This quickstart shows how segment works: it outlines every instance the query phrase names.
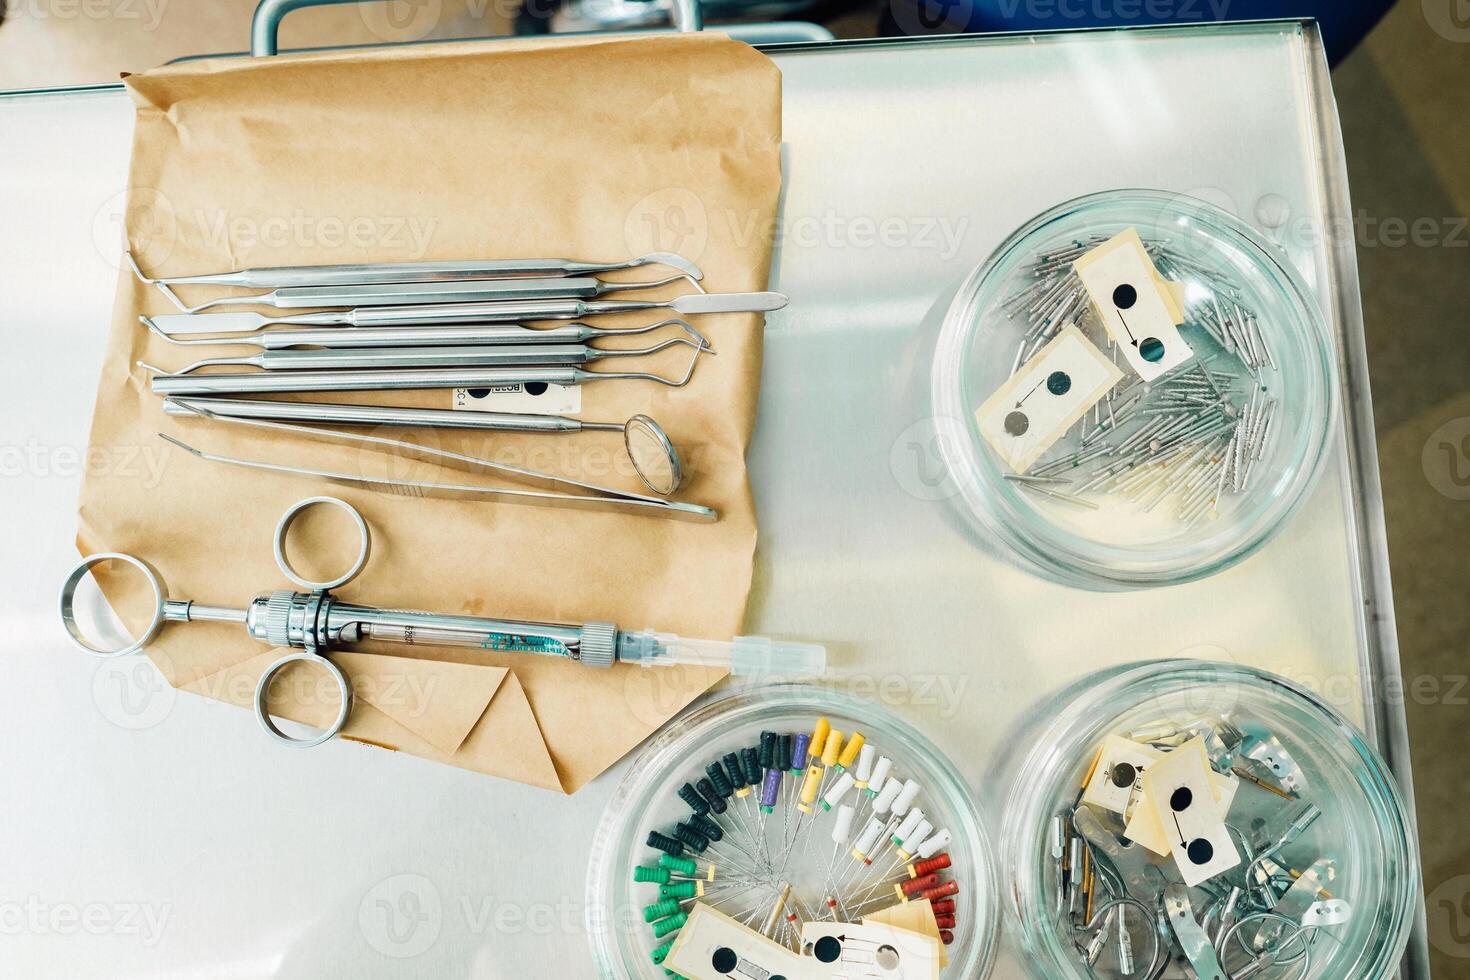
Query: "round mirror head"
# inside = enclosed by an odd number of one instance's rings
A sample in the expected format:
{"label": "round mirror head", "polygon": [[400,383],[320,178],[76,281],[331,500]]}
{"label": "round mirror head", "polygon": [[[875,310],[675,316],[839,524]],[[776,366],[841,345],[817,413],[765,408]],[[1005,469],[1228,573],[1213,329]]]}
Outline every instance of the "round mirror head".
{"label": "round mirror head", "polygon": [[[151,639],[164,619],[165,589],[158,575],[141,559],[121,553],[104,553],[88,556],[75,566],[64,582],[59,597],[59,610],[64,625],[73,643],[86,652],[102,657],[118,657],[137,651]],[[112,601],[104,596],[93,570],[112,585]],[[143,623],[141,627],[130,629],[127,623]]]}
{"label": "round mirror head", "polygon": [[682,465],[676,450],[666,433],[651,417],[639,414],[629,419],[624,428],[625,444],[634,468],[646,486],[656,494],[667,496],[677,490],[682,481]]}

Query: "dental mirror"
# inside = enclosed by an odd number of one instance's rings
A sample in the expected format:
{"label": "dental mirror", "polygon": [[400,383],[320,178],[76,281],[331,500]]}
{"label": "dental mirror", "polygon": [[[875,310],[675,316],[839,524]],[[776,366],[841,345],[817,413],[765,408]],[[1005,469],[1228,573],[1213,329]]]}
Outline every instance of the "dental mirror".
{"label": "dental mirror", "polygon": [[671,440],[655,420],[646,415],[638,414],[629,419],[623,427],[625,446],[636,472],[645,485],[656,494],[667,496],[675,492],[681,484],[683,475],[681,460]]}

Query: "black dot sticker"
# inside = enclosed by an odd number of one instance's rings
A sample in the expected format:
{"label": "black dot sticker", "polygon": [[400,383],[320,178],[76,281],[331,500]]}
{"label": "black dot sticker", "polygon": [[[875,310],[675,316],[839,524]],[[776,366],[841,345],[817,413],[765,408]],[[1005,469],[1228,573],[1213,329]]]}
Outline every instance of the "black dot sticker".
{"label": "black dot sticker", "polygon": [[1180,787],[1170,796],[1170,806],[1173,812],[1177,813],[1187,810],[1193,803],[1192,792],[1188,787]]}
{"label": "black dot sticker", "polygon": [[527,394],[534,396],[538,396],[544,394],[548,389],[548,385],[543,382],[529,382],[524,384],[524,389]]}
{"label": "black dot sticker", "polygon": [[738,964],[738,956],[733,949],[726,947],[719,947],[714,952],[711,958],[711,966],[718,974],[730,974]]}
{"label": "black dot sticker", "polygon": [[1208,864],[1214,856],[1214,847],[1207,839],[1199,838],[1188,843],[1186,850],[1189,859],[1195,866],[1202,866]]}
{"label": "black dot sticker", "polygon": [[1131,284],[1123,283],[1115,288],[1112,295],[1114,305],[1121,310],[1131,309],[1137,302],[1137,291]]}
{"label": "black dot sticker", "polygon": [[1029,430],[1029,419],[1024,412],[1017,410],[1007,414],[1004,421],[1005,432],[1012,436],[1021,436]]}
{"label": "black dot sticker", "polygon": [[490,394],[490,390],[487,388],[471,388],[466,390],[469,397],[476,399],[482,399],[486,397]]}
{"label": "black dot sticker", "polygon": [[1131,786],[1137,778],[1137,768],[1128,763],[1119,763],[1111,769],[1110,776],[1114,785],[1121,788]]}
{"label": "black dot sticker", "polygon": [[1057,396],[1065,395],[1070,389],[1073,381],[1065,371],[1055,371],[1048,375],[1046,382],[1047,388],[1050,393]]}
{"label": "black dot sticker", "polygon": [[818,961],[825,963],[836,962],[841,955],[842,949],[841,943],[835,936],[823,936],[816,941],[813,948],[813,954]]}
{"label": "black dot sticker", "polygon": [[1139,354],[1145,360],[1151,363],[1156,363],[1163,358],[1165,351],[1164,344],[1158,339],[1151,336],[1141,341],[1139,345]]}

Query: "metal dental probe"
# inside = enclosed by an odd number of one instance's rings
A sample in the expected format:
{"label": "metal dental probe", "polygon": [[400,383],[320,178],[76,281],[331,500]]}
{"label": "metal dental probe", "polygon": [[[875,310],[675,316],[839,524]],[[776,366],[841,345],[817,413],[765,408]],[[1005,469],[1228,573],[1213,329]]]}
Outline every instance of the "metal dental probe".
{"label": "metal dental probe", "polygon": [[450,280],[580,276],[652,265],[664,265],[697,280],[703,279],[703,272],[692,262],[672,252],[654,252],[623,262],[584,262],[554,258],[494,260],[465,260],[265,267],[218,273],[168,277],[149,277],[143,274],[130,252],[124,252],[125,257],[137,278],[147,285],[222,285],[256,288],[422,282]]}
{"label": "metal dental probe", "polygon": [[195,313],[218,306],[261,305],[280,309],[361,307],[578,298],[591,299],[612,292],[659,288],[680,281],[686,281],[703,293],[700,283],[686,275],[680,274],[651,282],[608,282],[590,277],[564,278],[486,279],[404,283],[282,287],[264,293],[219,297],[191,306],[185,304],[165,285],[155,284],[184,313]]}
{"label": "metal dental probe", "polygon": [[165,314],[150,318],[159,331],[173,335],[198,334],[251,333],[276,324],[373,327],[489,323],[516,323],[524,321],[575,319],[597,315],[668,308],[683,315],[773,311],[785,307],[788,301],[783,293],[769,291],[740,293],[692,293],[664,300],[584,300],[576,299],[434,304],[426,305],[369,307],[268,317],[256,312],[197,314]]}
{"label": "metal dental probe", "polygon": [[624,349],[602,349],[583,344],[543,345],[509,345],[269,350],[243,357],[222,357],[201,359],[173,372],[173,376],[187,375],[200,368],[214,366],[253,366],[269,371],[307,371],[436,368],[508,367],[531,365],[582,365],[606,358],[649,356],[675,346],[686,346],[705,353],[715,353],[708,348],[682,337],[670,339],[646,348]]}
{"label": "metal dental probe", "polygon": [[187,346],[254,346],[266,350],[279,350],[297,347],[340,348],[373,348],[403,346],[421,347],[434,346],[583,343],[605,337],[643,335],[674,324],[680,327],[691,339],[709,348],[709,341],[688,322],[678,318],[669,318],[645,326],[621,328],[605,328],[579,323],[537,328],[513,324],[455,324],[436,326],[381,327],[336,327],[264,330],[247,336],[180,339],[161,329],[152,317],[140,316],[139,320],[153,333],[173,344]]}
{"label": "metal dental probe", "polygon": [[646,380],[669,387],[683,387],[692,377],[697,357],[704,349],[696,349],[683,376],[675,379],[642,372],[595,372],[576,367],[539,366],[467,368],[445,368],[275,372],[271,373],[172,375],[144,362],[138,365],[156,373],[151,382],[152,392],[159,395],[186,395],[338,391],[486,388],[528,384],[574,385],[597,381],[618,380]]}

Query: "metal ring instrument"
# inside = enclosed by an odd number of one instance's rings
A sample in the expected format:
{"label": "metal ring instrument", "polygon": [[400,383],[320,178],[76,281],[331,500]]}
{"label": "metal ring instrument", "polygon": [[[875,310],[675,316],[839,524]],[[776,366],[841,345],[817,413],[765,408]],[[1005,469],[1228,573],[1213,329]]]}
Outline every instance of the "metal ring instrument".
{"label": "metal ring instrument", "polygon": [[[413,645],[471,647],[494,652],[556,657],[594,667],[609,667],[615,662],[654,666],[685,665],[725,668],[739,674],[823,672],[826,650],[816,645],[775,642],[761,637],[738,637],[729,642],[687,639],[650,630],[629,632],[611,623],[554,624],[381,608],[342,602],[331,591],[351,581],[362,570],[370,553],[371,537],[367,523],[353,505],[335,497],[311,497],[288,508],[275,529],[273,551],[282,574],[307,591],[279,590],[256,596],[245,608],[215,606],[169,598],[161,577],[142,560],[119,553],[96,554],[82,559],[65,578],[59,597],[59,614],[71,640],[84,651],[102,657],[120,656],[143,648],[165,622],[211,621],[241,623],[253,638],[277,647],[297,648],[268,667],[256,684],[252,706],[263,730],[277,742],[302,748],[320,744],[340,733],[351,713],[353,689],[345,673],[329,659],[332,650],[369,639]],[[150,619],[135,640],[112,648],[90,639],[77,618],[77,591],[95,567],[110,561],[119,561],[145,578],[154,598]],[[286,537],[293,522],[306,510],[319,504],[343,509],[354,522],[360,539],[358,556],[346,573],[330,580],[312,581],[295,572],[286,556]],[[339,688],[341,703],[334,720],[322,731],[301,739],[282,730],[269,712],[270,683],[283,669],[298,661],[327,670]]]}

